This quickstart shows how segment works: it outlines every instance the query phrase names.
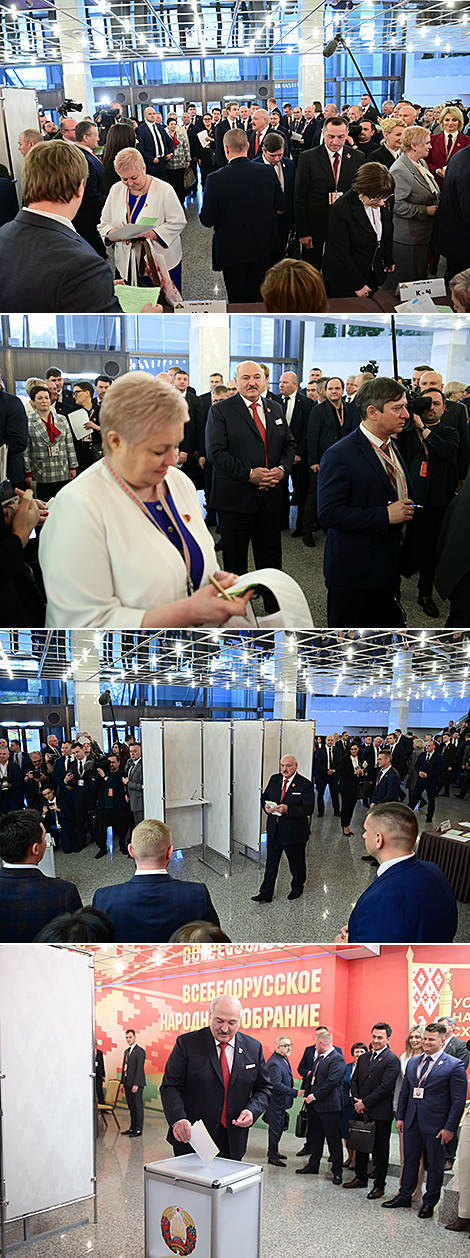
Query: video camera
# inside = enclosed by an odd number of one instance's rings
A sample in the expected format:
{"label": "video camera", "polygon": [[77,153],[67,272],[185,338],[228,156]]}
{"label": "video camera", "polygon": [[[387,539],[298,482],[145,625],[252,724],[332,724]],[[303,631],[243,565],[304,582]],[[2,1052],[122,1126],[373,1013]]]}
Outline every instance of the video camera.
{"label": "video camera", "polygon": [[59,107],[58,110],[59,115],[63,118],[67,117],[69,113],[74,112],[82,112],[84,106],[80,103],[74,102],[70,99],[66,98]]}
{"label": "video camera", "polygon": [[367,364],[359,369],[361,373],[367,372],[372,374],[375,378],[379,373],[379,365],[376,360],[372,360]]}
{"label": "video camera", "polygon": [[409,387],[405,385],[406,406],[410,413],[409,417],[405,423],[404,430],[410,429],[413,425],[413,415],[418,415],[423,421],[429,416],[431,404],[431,398],[428,396],[423,396],[419,388],[415,389]]}

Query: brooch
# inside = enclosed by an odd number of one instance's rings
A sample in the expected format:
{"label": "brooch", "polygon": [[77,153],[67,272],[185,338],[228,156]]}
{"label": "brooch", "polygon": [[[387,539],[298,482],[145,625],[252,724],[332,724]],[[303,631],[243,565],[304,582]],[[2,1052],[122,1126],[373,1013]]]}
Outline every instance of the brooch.
{"label": "brooch", "polygon": [[183,520],[188,523],[191,521],[191,516],[187,514],[182,515],[182,517]]}

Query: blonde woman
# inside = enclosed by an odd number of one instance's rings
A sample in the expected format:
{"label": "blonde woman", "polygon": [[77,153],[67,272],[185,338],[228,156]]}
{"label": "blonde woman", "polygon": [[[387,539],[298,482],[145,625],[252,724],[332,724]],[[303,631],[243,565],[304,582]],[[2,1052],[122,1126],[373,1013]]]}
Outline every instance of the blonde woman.
{"label": "blonde woman", "polygon": [[443,390],[446,401],[457,402],[461,402],[464,394],[467,388],[467,384],[456,381],[450,381],[445,385]]}
{"label": "blonde woman", "polygon": [[458,107],[449,105],[444,107],[439,117],[439,123],[443,130],[431,136],[431,144],[427,163],[430,170],[435,177],[440,189],[442,187],[447,165],[451,159],[456,153],[470,144],[470,136],[463,135],[464,119],[462,112]]}
{"label": "blonde woman", "polygon": [[413,748],[409,764],[406,782],[409,793],[409,801],[415,788],[417,780],[416,763],[421,753],[424,749],[424,740],[417,738],[413,738]]}
{"label": "blonde woman", "polygon": [[[410,1029],[405,1041],[405,1050],[400,1057],[400,1073],[396,1082],[393,1103],[393,1109],[395,1117],[398,1107],[398,1101],[408,1062],[411,1057],[420,1057],[423,1051],[422,1045],[424,1025],[415,1024]],[[425,1172],[423,1156],[421,1157],[417,1183],[411,1199],[415,1202],[420,1202],[422,1197],[422,1186]],[[399,1132],[400,1152],[400,1185],[403,1170],[404,1158],[404,1141],[403,1132]]]}
{"label": "blonde woman", "polygon": [[406,124],[398,117],[389,118],[383,119],[380,125],[383,136],[380,142],[379,148],[372,151],[367,160],[380,162],[390,169],[401,153],[401,138]]}
{"label": "blonde woman", "polygon": [[[137,285],[141,269],[142,239],[148,240],[153,258],[165,278],[167,273],[179,295],[181,291],[181,267],[182,253],[180,236],[186,224],[185,213],[173,188],[167,183],[147,173],[143,157],[137,149],[127,148],[119,151],[114,160],[114,167],[120,178],[120,182],[111,188],[103,209],[98,231],[107,245],[114,245],[117,275],[130,285]],[[136,226],[143,217],[155,220],[154,227],[143,224],[138,240],[115,239],[116,231],[120,233],[127,224]]]}
{"label": "blonde woman", "polygon": [[439,188],[426,163],[430,148],[431,140],[430,132],[424,127],[410,126],[404,129],[401,139],[403,152],[391,168],[395,184],[393,216],[394,236],[393,251],[396,269],[393,279],[393,286],[401,282],[426,279],[428,272],[428,258],[434,220],[438,210]]}

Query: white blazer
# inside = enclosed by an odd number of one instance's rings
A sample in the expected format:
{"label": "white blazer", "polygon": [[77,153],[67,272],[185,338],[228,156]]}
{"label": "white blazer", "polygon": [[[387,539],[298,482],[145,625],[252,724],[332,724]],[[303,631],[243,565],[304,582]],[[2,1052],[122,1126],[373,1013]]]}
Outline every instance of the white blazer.
{"label": "white blazer", "polygon": [[[39,555],[47,596],[47,627],[137,628],[141,626],[145,610],[187,597],[186,567],[183,557],[173,544],[124,492],[113,478],[103,460],[94,464],[59,492],[50,508],[49,516],[41,531]],[[177,509],[202,552],[204,567],[201,586],[219,567],[211,535],[204,523],[196,491],[191,481],[181,470],[170,468],[165,478]]]}
{"label": "white blazer", "polygon": [[[172,186],[167,183],[152,176],[150,188],[139,216],[157,218],[155,230],[168,247],[164,248],[155,241],[148,242],[157,261],[162,258],[169,270],[177,266],[182,257],[182,252],[180,236],[186,224],[185,212]],[[121,181],[111,187],[103,208],[98,230],[104,241],[111,229],[127,225],[127,189]],[[116,241],[114,245],[116,266],[123,279],[127,279],[129,258],[132,253],[132,283],[137,284],[137,268],[136,249],[132,250],[132,245],[122,241]]]}

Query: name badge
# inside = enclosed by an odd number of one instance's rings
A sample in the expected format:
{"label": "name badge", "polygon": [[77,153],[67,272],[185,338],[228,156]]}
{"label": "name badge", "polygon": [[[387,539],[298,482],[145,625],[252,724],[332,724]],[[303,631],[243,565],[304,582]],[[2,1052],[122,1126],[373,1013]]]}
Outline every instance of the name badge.
{"label": "name badge", "polygon": [[421,463],[420,470],[420,474],[419,472],[420,477],[427,477],[428,468],[428,464],[426,460]]}
{"label": "name badge", "polygon": [[422,1087],[415,1087],[413,1090],[413,1095],[414,1099],[422,1099],[424,1096],[424,1088]]}
{"label": "name badge", "polygon": [[58,445],[52,445],[54,446],[50,446],[49,450],[50,456],[51,458],[58,457],[59,455],[59,449]]}
{"label": "name badge", "polygon": [[79,778],[77,785],[80,787],[82,787],[84,786],[84,782],[83,778]]}
{"label": "name badge", "polygon": [[335,204],[335,202],[344,194],[340,191],[335,190],[337,191],[331,192],[329,194],[329,204],[331,205]]}
{"label": "name badge", "polygon": [[284,421],[283,420],[282,418],[279,418],[275,420],[275,424],[278,425],[282,425]]}
{"label": "name badge", "polygon": [[254,1063],[250,1064],[245,1066],[247,1067],[245,1067],[247,1070],[256,1068],[256,1064]]}
{"label": "name badge", "polygon": [[108,788],[108,797],[112,797],[113,795],[113,788]]}

